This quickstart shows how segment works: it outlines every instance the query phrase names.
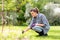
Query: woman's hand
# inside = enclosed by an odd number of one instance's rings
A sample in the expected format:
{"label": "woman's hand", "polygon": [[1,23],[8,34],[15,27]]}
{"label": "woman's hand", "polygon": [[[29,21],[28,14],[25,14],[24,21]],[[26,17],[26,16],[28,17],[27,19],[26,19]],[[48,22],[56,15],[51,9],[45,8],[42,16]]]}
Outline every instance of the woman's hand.
{"label": "woman's hand", "polygon": [[26,32],[23,30],[22,33],[23,34]]}
{"label": "woman's hand", "polygon": [[30,30],[30,27],[27,27],[26,29],[22,31],[22,35],[23,34],[29,30]]}
{"label": "woman's hand", "polygon": [[35,25],[38,26],[40,25],[36,23]]}

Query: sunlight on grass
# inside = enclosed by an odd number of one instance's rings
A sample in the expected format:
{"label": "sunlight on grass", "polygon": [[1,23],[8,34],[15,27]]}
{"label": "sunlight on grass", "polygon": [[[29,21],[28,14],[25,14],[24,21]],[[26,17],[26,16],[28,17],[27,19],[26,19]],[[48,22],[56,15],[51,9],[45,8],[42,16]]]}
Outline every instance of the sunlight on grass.
{"label": "sunlight on grass", "polygon": [[38,37],[35,35],[39,35],[37,33],[32,30],[30,30],[27,32],[23,34],[20,32],[26,28],[26,25],[25,27],[23,26],[12,26],[8,27],[10,26],[5,26],[4,29],[3,34],[1,31],[1,26],[0,29],[0,40],[60,40],[60,26],[51,26],[49,33],[48,31],[48,36],[46,37],[42,36]]}

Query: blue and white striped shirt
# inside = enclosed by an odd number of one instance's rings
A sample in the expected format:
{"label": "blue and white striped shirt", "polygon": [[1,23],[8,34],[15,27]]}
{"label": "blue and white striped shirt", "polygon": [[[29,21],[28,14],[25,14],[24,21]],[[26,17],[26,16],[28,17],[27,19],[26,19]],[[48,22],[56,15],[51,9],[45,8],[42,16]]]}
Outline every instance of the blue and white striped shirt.
{"label": "blue and white striped shirt", "polygon": [[45,26],[41,28],[48,29],[50,29],[50,26],[48,21],[45,15],[41,13],[38,13],[37,17],[35,18],[32,17],[32,18],[31,22],[29,26],[32,27],[33,22],[36,21],[36,23],[41,24],[45,24]]}

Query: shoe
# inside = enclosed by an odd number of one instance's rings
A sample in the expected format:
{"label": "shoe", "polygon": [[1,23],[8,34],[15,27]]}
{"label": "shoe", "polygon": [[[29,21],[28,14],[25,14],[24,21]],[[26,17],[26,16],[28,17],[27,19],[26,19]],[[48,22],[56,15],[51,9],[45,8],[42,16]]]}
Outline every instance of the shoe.
{"label": "shoe", "polygon": [[44,34],[43,36],[48,36],[48,34]]}

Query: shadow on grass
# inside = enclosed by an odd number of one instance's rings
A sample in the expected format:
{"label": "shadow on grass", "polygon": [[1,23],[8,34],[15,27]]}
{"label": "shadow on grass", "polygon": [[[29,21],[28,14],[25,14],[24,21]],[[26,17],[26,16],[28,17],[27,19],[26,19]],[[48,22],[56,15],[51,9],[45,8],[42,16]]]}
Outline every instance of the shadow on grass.
{"label": "shadow on grass", "polygon": [[37,38],[42,38],[53,39],[60,39],[60,35],[53,35],[43,36],[31,35],[30,38],[36,37]]}
{"label": "shadow on grass", "polygon": [[60,35],[50,35],[46,37],[50,38],[55,39],[60,39]]}
{"label": "shadow on grass", "polygon": [[47,38],[56,39],[60,39],[60,35],[54,35],[42,36],[36,36],[35,34],[35,37]]}

